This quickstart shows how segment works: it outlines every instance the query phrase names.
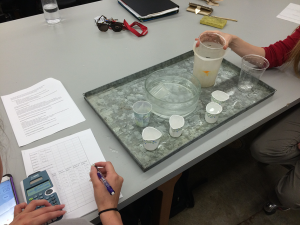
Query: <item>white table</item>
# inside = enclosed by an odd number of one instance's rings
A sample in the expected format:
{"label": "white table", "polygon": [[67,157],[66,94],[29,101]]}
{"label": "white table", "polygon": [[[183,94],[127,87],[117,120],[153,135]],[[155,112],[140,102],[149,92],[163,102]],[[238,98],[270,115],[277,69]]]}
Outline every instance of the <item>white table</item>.
{"label": "white table", "polygon": [[[7,165],[8,172],[13,175],[18,195],[22,200],[19,181],[25,178],[25,172],[21,154],[21,150],[38,146],[86,129],[91,128],[106,159],[112,162],[116,170],[125,180],[122,190],[124,196],[120,201],[118,208],[122,208],[208,156],[227,144],[269,120],[299,102],[300,90],[300,80],[294,76],[283,73],[276,69],[267,70],[261,80],[278,90],[274,96],[246,112],[182,150],[153,168],[146,172],[142,171],[83,98],[82,93],[86,92],[179,55],[191,50],[195,38],[202,32],[213,28],[198,24],[202,17],[186,11],[189,1],[179,0],[174,0],[180,7],[179,14],[143,23],[149,28],[149,33],[144,37],[139,38],[127,31],[116,33],[110,30],[105,33],[99,31],[94,23],[93,18],[98,15],[103,15],[121,20],[125,19],[130,23],[137,20],[118,4],[116,0],[106,0],[59,11],[64,21],[54,26],[46,25],[43,15],[39,15],[6,23],[0,25],[0,95],[6,95],[28,87],[51,76],[61,81],[85,117],[87,121],[20,148],[18,146],[2,103],[0,107],[0,116],[3,121],[6,133],[10,140]],[[279,0],[242,0],[238,1],[230,0],[221,1],[219,7],[214,7],[213,15],[237,19],[239,22],[228,22],[223,31],[234,34],[255,45],[265,46],[287,37],[298,25],[275,17],[288,5],[289,1]],[[239,66],[241,59],[231,52],[226,59]],[[96,211],[84,217],[89,220],[96,219],[97,215]],[[195,3],[207,4],[203,1],[194,1]],[[293,3],[300,4],[299,0]]]}

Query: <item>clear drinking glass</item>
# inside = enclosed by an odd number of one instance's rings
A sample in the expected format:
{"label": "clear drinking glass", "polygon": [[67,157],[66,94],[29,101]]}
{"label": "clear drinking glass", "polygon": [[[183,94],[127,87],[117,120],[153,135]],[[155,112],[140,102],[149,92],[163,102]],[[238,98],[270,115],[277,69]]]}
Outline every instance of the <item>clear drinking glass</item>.
{"label": "clear drinking glass", "polygon": [[45,17],[47,23],[50,24],[55,24],[61,21],[60,17],[59,12],[58,4],[57,4],[56,0],[41,0],[42,5],[44,13],[44,17]]}
{"label": "clear drinking glass", "polygon": [[239,80],[238,85],[238,89],[242,92],[248,92],[253,91],[253,89],[256,85],[260,79],[262,75],[269,66],[269,63],[267,59],[263,57],[258,55],[250,54],[251,55],[247,55],[242,58],[242,62]]}

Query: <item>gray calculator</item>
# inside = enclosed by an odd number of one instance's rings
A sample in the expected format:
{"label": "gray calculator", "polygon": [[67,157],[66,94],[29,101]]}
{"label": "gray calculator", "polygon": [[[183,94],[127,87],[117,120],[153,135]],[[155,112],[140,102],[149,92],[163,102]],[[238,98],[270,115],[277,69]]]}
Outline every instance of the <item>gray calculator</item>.
{"label": "gray calculator", "polygon": [[[49,172],[49,175],[45,169],[44,171],[40,171],[30,175],[30,176],[22,181],[21,180],[21,185],[23,193],[25,199],[28,204],[33,200],[40,200],[44,199],[46,200],[53,205],[60,205],[60,202],[59,197],[57,192],[57,188],[54,184],[54,180],[50,178],[51,174]],[[63,216],[53,219],[48,221],[46,224],[49,224],[55,221],[61,220]],[[46,206],[37,206],[36,209],[37,209],[45,207]]]}

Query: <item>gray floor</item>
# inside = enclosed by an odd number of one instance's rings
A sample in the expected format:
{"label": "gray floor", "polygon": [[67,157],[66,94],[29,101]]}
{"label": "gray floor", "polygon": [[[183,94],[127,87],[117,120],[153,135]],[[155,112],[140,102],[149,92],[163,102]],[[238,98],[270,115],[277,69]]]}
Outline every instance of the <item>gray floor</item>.
{"label": "gray floor", "polygon": [[[277,211],[274,215],[268,216],[262,211],[262,207],[267,200],[272,197],[273,190],[275,185],[282,175],[283,175],[289,170],[279,165],[260,166],[252,157],[247,147],[239,149],[225,148],[210,156],[190,169],[190,185],[197,180],[203,177],[208,178],[208,182],[196,188],[193,192],[195,200],[195,207],[186,209],[174,217],[170,219],[169,225],[200,225],[212,224],[215,225],[238,225],[259,224],[268,225],[274,224],[278,225],[289,224],[300,224],[300,211],[289,211],[285,212]],[[250,138],[244,137],[243,140],[247,141]]]}

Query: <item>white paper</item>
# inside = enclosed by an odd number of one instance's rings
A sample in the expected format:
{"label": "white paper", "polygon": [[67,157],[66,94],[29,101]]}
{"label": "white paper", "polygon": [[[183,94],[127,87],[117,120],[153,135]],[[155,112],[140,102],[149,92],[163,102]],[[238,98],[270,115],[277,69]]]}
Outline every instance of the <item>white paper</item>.
{"label": "white paper", "polygon": [[48,78],[26,89],[1,97],[19,146],[23,146],[32,142],[79,123],[85,121],[85,119],[64,87],[61,82],[52,78]]}
{"label": "white paper", "polygon": [[97,208],[94,198],[94,194],[92,184],[89,175],[91,165],[100,161],[106,161],[92,133],[91,129],[89,129],[66,137],[44,145],[28,150],[23,150],[22,153],[26,174],[27,176],[35,172],[45,170],[50,171],[55,183],[58,184],[59,195],[61,203],[66,205],[65,209],[67,212],[63,218],[77,218],[97,209]]}
{"label": "white paper", "polygon": [[295,3],[291,3],[276,17],[279,18],[290,21],[295,23],[300,24],[300,5],[294,4]]}

